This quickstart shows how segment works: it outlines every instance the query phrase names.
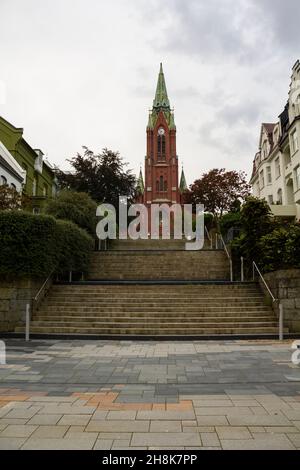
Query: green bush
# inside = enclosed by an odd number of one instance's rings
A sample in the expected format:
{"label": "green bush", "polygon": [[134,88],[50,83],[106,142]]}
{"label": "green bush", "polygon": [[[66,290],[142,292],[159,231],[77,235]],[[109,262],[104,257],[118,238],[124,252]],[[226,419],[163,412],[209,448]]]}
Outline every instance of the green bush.
{"label": "green bush", "polygon": [[68,271],[86,272],[89,264],[90,253],[93,248],[93,239],[88,235],[86,231],[80,228],[71,222],[65,221],[57,221],[59,236],[59,244],[63,249],[60,254],[59,264],[57,270],[58,272],[62,273]]}
{"label": "green bush", "polygon": [[221,217],[219,224],[220,230],[223,236],[225,236],[231,228],[240,228],[241,226],[241,216],[240,212],[229,212]]}
{"label": "green bush", "polygon": [[96,211],[97,205],[88,194],[81,192],[77,192],[69,190],[64,190],[59,193],[57,197],[49,200],[44,210],[46,214],[51,215],[57,219],[70,221],[84,229],[93,236],[95,236],[95,231],[97,219],[96,218]]}
{"label": "green bush", "polygon": [[270,233],[262,237],[259,243],[260,253],[259,263],[265,273],[279,269],[294,268],[300,268],[300,226],[292,224],[286,227],[281,227],[277,228]]}
{"label": "green bush", "polygon": [[15,278],[20,277],[32,277],[39,278],[47,276],[51,271],[55,270],[59,271],[72,269],[78,271],[84,271],[87,266],[88,255],[92,248],[93,244],[93,240],[82,230],[73,224],[56,221],[53,217],[44,215],[34,215],[27,212],[19,211],[0,211],[0,276],[3,277]]}

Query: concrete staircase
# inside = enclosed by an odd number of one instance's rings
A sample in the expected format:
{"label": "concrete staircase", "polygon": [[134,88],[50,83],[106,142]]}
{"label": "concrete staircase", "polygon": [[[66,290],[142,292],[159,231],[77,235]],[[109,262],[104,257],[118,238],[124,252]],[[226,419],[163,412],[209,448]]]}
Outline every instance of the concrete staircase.
{"label": "concrete staircase", "polygon": [[[165,337],[212,336],[225,335],[275,335],[278,331],[278,324],[271,308],[265,305],[263,297],[258,285],[253,283],[236,284],[230,283],[210,284],[182,285],[147,285],[143,284],[121,285],[86,284],[68,285],[54,285],[38,311],[34,314],[31,324],[31,332],[42,334],[65,334],[96,335],[100,337],[142,336]],[[25,327],[18,327],[17,332],[23,331]]]}
{"label": "concrete staircase", "polygon": [[230,276],[229,271],[229,263],[225,252],[221,250],[206,250],[194,251],[150,250],[146,251],[132,250],[124,251],[114,250],[112,251],[100,251],[93,254],[90,266],[89,275],[89,280],[157,280],[161,281],[172,280],[228,280]]}
{"label": "concrete staircase", "polygon": [[[31,323],[31,333],[51,335],[93,335],[100,338],[167,337],[183,338],[188,337],[210,338],[235,335],[239,337],[276,335],[278,331],[278,323],[271,308],[265,304],[263,295],[258,285],[254,283],[233,283],[229,281],[229,261],[224,251],[207,249],[199,251],[184,251],[184,242],[172,240],[168,241],[123,241],[115,242],[108,251],[97,252],[93,253],[87,282],[54,285],[33,316]],[[21,325],[15,330],[22,333],[25,326]]]}

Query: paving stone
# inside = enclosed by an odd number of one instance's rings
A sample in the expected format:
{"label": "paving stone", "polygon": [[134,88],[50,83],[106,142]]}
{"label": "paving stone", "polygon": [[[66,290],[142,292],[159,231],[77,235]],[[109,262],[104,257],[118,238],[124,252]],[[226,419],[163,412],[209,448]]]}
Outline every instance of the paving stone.
{"label": "paving stone", "polygon": [[190,445],[201,446],[201,442],[199,434],[193,433],[142,433],[144,432],[137,433],[133,433],[131,442],[132,446],[159,446],[160,449],[167,448],[166,446],[170,446],[176,449],[176,445],[181,446]]}
{"label": "paving stone", "polygon": [[57,424],[60,419],[61,419],[62,415],[47,415],[35,414],[27,423],[27,424],[36,425],[53,425]]}
{"label": "paving stone", "polygon": [[32,407],[28,409],[12,409],[5,417],[9,419],[11,418],[22,419],[29,419],[33,417],[40,409],[39,407]]}
{"label": "paving stone", "polygon": [[224,416],[198,416],[197,418],[198,426],[213,426],[224,425],[228,425],[228,421],[226,417]]}
{"label": "paving stone", "polygon": [[9,425],[1,432],[0,437],[10,437],[14,438],[23,437],[27,437],[31,435],[37,428],[37,426],[32,425],[28,425],[24,424],[26,425]]}
{"label": "paving stone", "polygon": [[251,439],[252,437],[247,427],[231,426],[217,426],[216,428],[216,432],[218,435],[219,439]]}
{"label": "paving stone", "polygon": [[109,411],[103,411],[97,410],[97,412],[96,410],[92,416],[92,420],[105,420],[107,416]]}
{"label": "paving stone", "polygon": [[130,445],[130,440],[115,440],[111,448],[113,450],[120,450],[129,449]]}
{"label": "paving stone", "polygon": [[90,415],[80,415],[75,414],[71,415],[63,415],[59,422],[57,423],[59,426],[62,425],[87,425],[91,418]]}
{"label": "paving stone", "polygon": [[224,450],[291,450],[295,448],[289,440],[284,434],[280,435],[280,434],[275,435],[265,434],[260,434],[254,435],[255,439],[241,440],[221,440],[221,445]]}
{"label": "paving stone", "polygon": [[143,411],[138,411],[136,419],[139,420],[193,420],[195,419],[195,415],[194,411],[165,411],[161,412],[157,411],[145,411],[141,410]]}
{"label": "paving stone", "polygon": [[227,418],[230,424],[236,426],[290,426],[290,421],[283,416],[278,415],[278,416],[274,415],[262,416],[257,415],[241,416],[232,416],[228,415]]}
{"label": "paving stone", "polygon": [[247,407],[231,407],[215,408],[205,407],[203,408],[195,408],[195,413],[197,416],[208,416],[229,415],[238,415],[238,416],[251,414],[251,410]]}
{"label": "paving stone", "polygon": [[150,432],[173,432],[177,433],[182,431],[181,421],[151,421],[150,424]]}
{"label": "paving stone", "polygon": [[94,450],[110,450],[112,446],[113,442],[113,440],[105,439],[97,439],[97,440],[94,446]]}
{"label": "paving stone", "polygon": [[106,419],[109,420],[135,420],[137,412],[135,411],[110,411],[107,416]]}
{"label": "paving stone", "polygon": [[56,405],[47,405],[43,407],[43,408],[39,410],[39,414],[75,414],[80,415],[78,414],[87,415],[92,415],[96,409],[96,407],[86,406],[73,406],[66,404],[60,404]]}
{"label": "paving stone", "polygon": [[287,436],[295,447],[298,449],[300,448],[300,433],[292,433],[288,432]]}
{"label": "paving stone", "polygon": [[28,438],[8,438],[0,437],[0,450],[16,450],[20,449],[23,444],[26,440]]}
{"label": "paving stone", "polygon": [[34,439],[30,438],[26,441],[22,447],[22,449],[27,450],[88,450],[92,449],[95,443],[97,437],[93,435],[88,435],[83,437],[70,439],[66,438],[62,439]]}
{"label": "paving stone", "polygon": [[131,439],[132,435],[132,433],[124,432],[100,432],[99,435],[99,439],[110,440],[114,441],[115,440]]}
{"label": "paving stone", "polygon": [[107,421],[98,421],[94,420],[89,423],[85,431],[92,432],[92,431],[99,432],[147,432],[149,429],[149,421],[124,421],[120,420],[120,421],[115,420]]}
{"label": "paving stone", "polygon": [[202,444],[203,446],[208,447],[220,447],[220,442],[216,433],[212,432],[208,433],[200,433]]}
{"label": "paving stone", "polygon": [[39,426],[34,432],[31,437],[34,439],[37,438],[37,439],[44,438],[62,438],[66,433],[68,429],[68,426],[55,426],[47,425],[45,426]]}

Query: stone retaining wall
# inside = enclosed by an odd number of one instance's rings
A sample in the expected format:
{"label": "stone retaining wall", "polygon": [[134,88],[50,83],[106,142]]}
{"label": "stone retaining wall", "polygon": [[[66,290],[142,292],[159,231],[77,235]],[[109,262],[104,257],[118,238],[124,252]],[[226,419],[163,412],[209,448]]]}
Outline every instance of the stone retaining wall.
{"label": "stone retaining wall", "polygon": [[35,296],[43,283],[43,280],[39,280],[23,279],[25,280],[11,281],[0,281],[0,332],[8,332],[13,331],[16,325],[21,323],[25,323],[26,304],[31,303],[31,299]]}
{"label": "stone retaining wall", "polygon": [[[291,333],[300,333],[300,269],[291,269],[289,270],[281,270],[265,274],[264,277],[274,296],[279,299],[283,306],[284,316],[284,326],[288,328]],[[276,312],[278,315],[278,306],[275,306]]]}

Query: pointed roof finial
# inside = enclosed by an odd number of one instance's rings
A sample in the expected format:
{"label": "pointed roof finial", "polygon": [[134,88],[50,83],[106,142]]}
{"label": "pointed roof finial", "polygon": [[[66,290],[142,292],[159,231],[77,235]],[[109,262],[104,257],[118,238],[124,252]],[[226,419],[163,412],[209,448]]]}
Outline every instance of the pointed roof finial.
{"label": "pointed roof finial", "polygon": [[145,190],[144,186],[144,182],[142,172],[142,168],[140,164],[140,170],[139,177],[137,181],[137,184],[136,189],[139,194],[144,194],[144,190]]}
{"label": "pointed roof finial", "polygon": [[156,91],[155,98],[153,102],[153,107],[156,108],[170,108],[170,105],[168,97],[166,85],[164,76],[162,63],[160,63],[160,68],[157,85]]}
{"label": "pointed roof finial", "polygon": [[184,171],[183,167],[183,163],[182,166],[182,170],[181,175],[179,188],[181,193],[185,192],[188,188],[187,185]]}

